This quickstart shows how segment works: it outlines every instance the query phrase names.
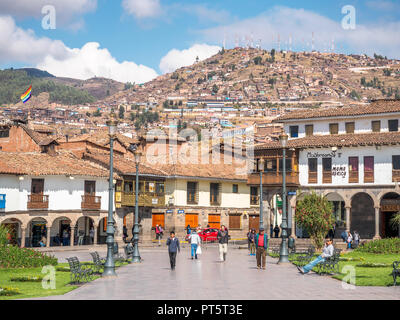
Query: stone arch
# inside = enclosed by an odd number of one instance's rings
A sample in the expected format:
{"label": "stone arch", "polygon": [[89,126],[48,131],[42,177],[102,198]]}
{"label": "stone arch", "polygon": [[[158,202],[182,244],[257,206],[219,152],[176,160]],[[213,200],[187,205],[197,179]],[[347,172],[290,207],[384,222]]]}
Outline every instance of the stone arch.
{"label": "stone arch", "polygon": [[97,239],[94,240],[97,241],[98,244],[104,244],[106,240],[106,226],[107,216],[103,216],[102,218],[101,216],[97,225]]}
{"label": "stone arch", "polygon": [[380,228],[379,232],[381,236],[385,238],[392,237],[400,237],[400,230],[396,230],[391,224],[390,221],[394,215],[400,211],[400,193],[394,190],[392,191],[380,192],[380,213],[379,217],[380,223]]}
{"label": "stone arch", "polygon": [[370,239],[374,237],[375,231],[375,214],[376,200],[373,195],[369,192],[360,191],[354,194],[351,198],[350,225],[350,232],[357,230],[361,238],[365,238]]}
{"label": "stone arch", "polygon": [[61,244],[65,245],[70,242],[69,241],[69,236],[67,239],[63,239],[64,231],[65,230],[70,231],[72,226],[73,226],[73,220],[71,219],[67,216],[58,216],[60,217],[55,217],[52,221],[50,232],[50,246],[60,246]]}
{"label": "stone arch", "polygon": [[26,246],[34,247],[38,247],[39,246],[39,242],[42,238],[43,237],[47,238],[48,236],[47,231],[47,227],[49,227],[50,226],[48,218],[41,216],[37,216],[39,217],[33,217],[28,221],[27,225],[26,238],[28,238],[28,243],[26,243]]}
{"label": "stone arch", "polygon": [[77,239],[77,244],[80,245],[86,245],[93,244],[95,239],[94,238],[94,234],[91,230],[93,227],[93,231],[96,226],[95,221],[93,217],[81,215],[76,221],[74,228],[75,235],[74,235]]}

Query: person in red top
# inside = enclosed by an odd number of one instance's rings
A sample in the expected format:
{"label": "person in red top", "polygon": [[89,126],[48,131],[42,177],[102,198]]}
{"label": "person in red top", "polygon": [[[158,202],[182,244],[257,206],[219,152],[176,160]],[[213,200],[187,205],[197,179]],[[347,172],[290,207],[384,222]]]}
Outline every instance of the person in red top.
{"label": "person in red top", "polygon": [[255,238],[256,252],[257,268],[260,269],[261,267],[266,270],[266,255],[268,248],[268,238],[267,234],[264,233],[264,228],[260,228],[259,232],[256,236]]}

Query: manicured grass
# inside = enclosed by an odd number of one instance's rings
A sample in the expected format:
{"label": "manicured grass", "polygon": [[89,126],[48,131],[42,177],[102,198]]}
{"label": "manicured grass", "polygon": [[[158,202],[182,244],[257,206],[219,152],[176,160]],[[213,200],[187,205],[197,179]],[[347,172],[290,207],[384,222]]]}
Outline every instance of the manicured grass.
{"label": "manicured grass", "polygon": [[[77,288],[79,285],[70,285],[70,272],[62,271],[56,271],[56,289],[44,289],[41,282],[27,282],[11,281],[10,278],[28,276],[44,276],[46,275],[41,273],[42,267],[37,268],[6,269],[0,269],[0,287],[7,287],[18,288],[20,293],[12,296],[0,296],[0,300],[18,299],[25,298],[41,297],[55,295],[61,295]],[[69,269],[68,263],[60,263],[54,268],[60,267]],[[116,262],[116,266],[126,265],[126,262],[122,263]],[[94,273],[93,280],[97,279],[101,276]]]}
{"label": "manicured grass", "polygon": [[[393,279],[391,275],[393,269],[392,266],[392,262],[400,260],[400,254],[376,254],[356,252],[343,253],[340,257],[347,258],[359,259],[363,261],[339,261],[339,270],[341,271],[344,266],[349,265],[354,266],[356,270],[356,281],[355,285],[360,286],[389,286],[393,285]],[[364,267],[358,266],[367,263],[382,263],[390,265],[389,267]],[[345,277],[345,274],[339,274],[333,276],[333,278],[341,280]]]}

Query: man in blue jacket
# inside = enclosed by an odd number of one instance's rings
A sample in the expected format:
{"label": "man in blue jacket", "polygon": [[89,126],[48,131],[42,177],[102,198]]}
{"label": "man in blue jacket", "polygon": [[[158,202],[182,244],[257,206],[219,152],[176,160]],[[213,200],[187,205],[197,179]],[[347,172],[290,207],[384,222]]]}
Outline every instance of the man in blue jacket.
{"label": "man in blue jacket", "polygon": [[171,269],[173,270],[175,269],[176,261],[176,257],[178,250],[180,253],[180,246],[179,241],[175,236],[175,235],[174,231],[171,231],[170,234],[170,238],[167,239],[166,245],[168,246],[168,250],[170,259]]}
{"label": "man in blue jacket", "polygon": [[260,228],[259,232],[256,236],[255,238],[256,252],[257,268],[259,269],[262,267],[265,271],[266,267],[266,256],[268,248],[268,238],[267,234],[264,233],[264,228]]}

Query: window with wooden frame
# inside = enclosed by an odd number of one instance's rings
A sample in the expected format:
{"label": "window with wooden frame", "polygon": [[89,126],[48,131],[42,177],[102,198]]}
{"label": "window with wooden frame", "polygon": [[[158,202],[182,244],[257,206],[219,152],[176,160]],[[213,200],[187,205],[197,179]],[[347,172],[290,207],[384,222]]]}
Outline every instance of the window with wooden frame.
{"label": "window with wooden frame", "polygon": [[381,121],[379,120],[375,120],[377,121],[373,121],[371,122],[372,132],[380,132],[381,130]]}
{"label": "window with wooden frame", "polygon": [[309,125],[305,125],[305,132],[306,136],[313,136],[313,124],[307,124]]}
{"label": "window with wooden frame", "polygon": [[84,184],[84,191],[85,195],[92,195],[94,196],[96,192],[95,181],[86,181],[85,179]]}
{"label": "window with wooden frame", "polygon": [[388,124],[389,130],[390,132],[394,132],[398,131],[398,120],[396,119],[392,120],[388,120]]}
{"label": "window with wooden frame", "polygon": [[392,180],[393,182],[400,181],[400,155],[393,155],[392,158]]}
{"label": "window with wooden frame", "polygon": [[298,136],[299,126],[295,125],[297,126],[291,126],[289,127],[290,137],[293,138],[297,138]]}
{"label": "window with wooden frame", "polygon": [[187,204],[198,204],[198,183],[196,182],[187,182]]}
{"label": "window with wooden frame", "polygon": [[31,189],[31,193],[34,194],[43,194],[44,190],[44,179],[32,179]]}
{"label": "window with wooden frame", "polygon": [[239,189],[238,184],[233,184],[232,187],[232,193],[237,193],[235,194],[239,193]]}
{"label": "window with wooden frame", "polygon": [[365,157],[364,158],[364,183],[373,183],[374,181],[374,157],[372,156],[367,156]]}
{"label": "window with wooden frame", "polygon": [[5,138],[9,137],[9,128],[0,128],[0,138]]}
{"label": "window with wooden frame", "polygon": [[323,175],[323,183],[332,183],[332,158],[324,158],[322,159]]}
{"label": "window with wooden frame", "polygon": [[329,127],[330,134],[335,135],[333,134],[338,134],[338,131],[339,127],[338,123],[331,123],[330,122]]}
{"label": "window with wooden frame", "polygon": [[253,205],[258,205],[259,203],[259,196],[258,187],[251,186],[250,189],[250,204]]}
{"label": "window with wooden frame", "polygon": [[347,134],[354,134],[355,128],[355,122],[346,122],[345,125],[345,129]]}
{"label": "window with wooden frame", "polygon": [[308,161],[308,183],[317,183],[318,181],[318,159],[316,158],[309,158]]}
{"label": "window with wooden frame", "polygon": [[241,215],[239,214],[235,214],[233,215],[229,215],[229,229],[241,229]]}
{"label": "window with wooden frame", "polygon": [[359,181],[359,162],[358,157],[349,157],[348,160],[349,179],[349,183],[358,183]]}
{"label": "window with wooden frame", "polygon": [[124,193],[133,193],[134,189],[134,185],[133,181],[124,181]]}
{"label": "window with wooden frame", "polygon": [[265,172],[276,172],[277,170],[277,163],[276,159],[266,159],[265,162]]}
{"label": "window with wooden frame", "polygon": [[210,183],[210,204],[213,205],[220,205],[221,201],[221,184],[219,183]]}

